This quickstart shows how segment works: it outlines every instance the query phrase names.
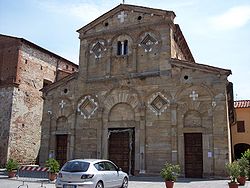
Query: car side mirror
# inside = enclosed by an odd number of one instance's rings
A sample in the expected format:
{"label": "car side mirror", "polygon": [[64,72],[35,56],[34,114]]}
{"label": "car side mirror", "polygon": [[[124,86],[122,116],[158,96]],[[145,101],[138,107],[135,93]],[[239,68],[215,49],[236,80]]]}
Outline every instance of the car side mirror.
{"label": "car side mirror", "polygon": [[118,171],[122,171],[122,167],[121,169],[119,166]]}

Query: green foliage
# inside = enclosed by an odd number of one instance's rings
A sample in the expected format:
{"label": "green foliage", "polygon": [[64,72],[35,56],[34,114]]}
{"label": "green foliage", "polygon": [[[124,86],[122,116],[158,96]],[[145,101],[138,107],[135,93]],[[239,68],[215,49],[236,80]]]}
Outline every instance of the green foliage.
{"label": "green foliage", "polygon": [[176,178],[179,176],[180,172],[180,166],[178,165],[174,165],[166,162],[163,169],[162,169],[160,173],[161,177],[168,181],[176,181]]}
{"label": "green foliage", "polygon": [[55,173],[59,172],[60,166],[57,160],[52,158],[49,158],[46,162],[46,167],[49,167],[51,169],[49,170],[51,173]]}
{"label": "green foliage", "polygon": [[247,175],[249,167],[249,161],[244,157],[241,158],[237,160],[240,167],[240,175],[241,177],[245,177]]}
{"label": "green foliage", "polygon": [[247,149],[242,155],[242,157],[244,157],[249,160],[250,160],[250,149]]}
{"label": "green foliage", "polygon": [[239,177],[240,173],[240,166],[238,161],[234,161],[231,163],[227,163],[226,165],[226,169],[231,179],[231,182],[237,182],[237,178]]}
{"label": "green foliage", "polygon": [[9,159],[7,162],[6,167],[7,171],[10,172],[18,169],[19,165],[17,161],[13,159]]}
{"label": "green foliage", "polygon": [[247,171],[248,179],[250,179],[250,149],[249,149],[243,153],[242,156],[242,157],[247,159],[248,160],[248,164],[249,164],[247,169],[248,173]]}

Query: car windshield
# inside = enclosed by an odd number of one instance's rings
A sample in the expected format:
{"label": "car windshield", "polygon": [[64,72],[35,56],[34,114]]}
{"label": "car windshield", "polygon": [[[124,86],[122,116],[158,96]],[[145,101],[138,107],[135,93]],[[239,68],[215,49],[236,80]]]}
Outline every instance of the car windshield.
{"label": "car windshield", "polygon": [[62,168],[62,171],[71,172],[85,172],[87,171],[89,167],[89,163],[88,162],[78,161],[69,161],[71,162],[67,162]]}

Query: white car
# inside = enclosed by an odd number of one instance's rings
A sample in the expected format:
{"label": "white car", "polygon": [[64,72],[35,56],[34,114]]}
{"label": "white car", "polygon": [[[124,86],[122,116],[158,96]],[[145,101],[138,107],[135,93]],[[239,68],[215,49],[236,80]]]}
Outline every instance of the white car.
{"label": "white car", "polygon": [[119,168],[112,162],[108,160],[94,159],[77,159],[66,162],[59,172],[55,185],[56,185],[56,188],[128,188],[128,175]]}

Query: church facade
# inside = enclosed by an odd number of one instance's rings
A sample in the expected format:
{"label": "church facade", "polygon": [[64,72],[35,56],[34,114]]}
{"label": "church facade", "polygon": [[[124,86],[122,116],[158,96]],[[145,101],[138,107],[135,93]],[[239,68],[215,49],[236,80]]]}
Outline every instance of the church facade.
{"label": "church facade", "polygon": [[226,162],[230,161],[230,155],[228,101],[227,88],[229,84],[227,77],[231,74],[229,70],[196,63],[179,26],[174,23],[175,12],[125,4],[121,4],[85,26],[78,30],[80,41],[79,71],[43,89],[43,95],[45,99],[44,106],[40,155],[40,161],[41,165],[49,157],[55,157],[62,164],[69,159],[78,158],[107,158],[113,161],[125,171],[133,175],[158,173],[166,161],[180,165],[184,177],[196,177],[219,176],[225,174],[224,167]]}

